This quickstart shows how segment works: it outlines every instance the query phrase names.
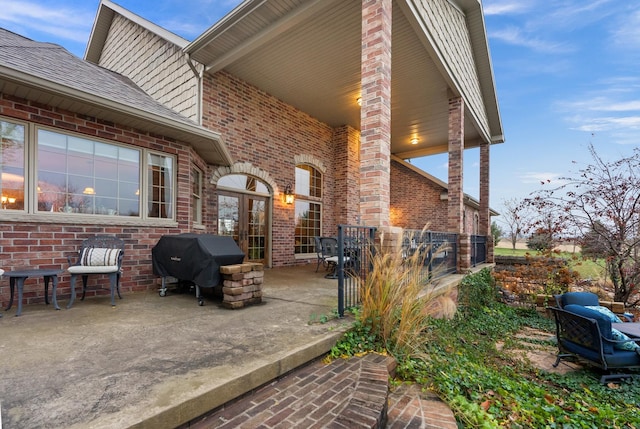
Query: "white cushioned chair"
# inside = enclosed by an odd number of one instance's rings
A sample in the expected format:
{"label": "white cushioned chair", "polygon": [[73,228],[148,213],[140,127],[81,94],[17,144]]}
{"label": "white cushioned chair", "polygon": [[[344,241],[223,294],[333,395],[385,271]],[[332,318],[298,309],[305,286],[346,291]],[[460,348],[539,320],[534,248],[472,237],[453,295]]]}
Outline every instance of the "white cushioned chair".
{"label": "white cushioned chair", "polygon": [[68,257],[69,265],[68,271],[70,275],[71,296],[67,308],[71,307],[75,299],[75,283],[77,276],[81,276],[83,283],[83,291],[81,300],[84,300],[86,292],[88,279],[88,275],[107,275],[110,281],[111,305],[115,307],[115,293],[117,292],[119,298],[122,299],[119,288],[119,282],[121,274],[121,266],[124,253],[124,241],[114,236],[102,235],[97,235],[83,241],[81,248],[78,253],[78,257],[76,262],[72,263],[71,257]]}

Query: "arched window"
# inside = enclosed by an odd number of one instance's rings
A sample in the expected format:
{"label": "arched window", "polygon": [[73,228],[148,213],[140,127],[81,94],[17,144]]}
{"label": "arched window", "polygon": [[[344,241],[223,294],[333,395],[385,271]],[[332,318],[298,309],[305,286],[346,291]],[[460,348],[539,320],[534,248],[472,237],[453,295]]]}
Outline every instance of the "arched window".
{"label": "arched window", "polygon": [[226,188],[241,191],[249,191],[267,195],[270,194],[268,187],[263,181],[252,176],[241,174],[230,174],[220,178],[217,183],[217,187]]}
{"label": "arched window", "polygon": [[296,195],[295,206],[295,254],[306,254],[315,253],[315,242],[314,238],[321,235],[322,203],[322,175],[319,170],[311,166],[304,164],[296,165],[296,174],[295,191]]}

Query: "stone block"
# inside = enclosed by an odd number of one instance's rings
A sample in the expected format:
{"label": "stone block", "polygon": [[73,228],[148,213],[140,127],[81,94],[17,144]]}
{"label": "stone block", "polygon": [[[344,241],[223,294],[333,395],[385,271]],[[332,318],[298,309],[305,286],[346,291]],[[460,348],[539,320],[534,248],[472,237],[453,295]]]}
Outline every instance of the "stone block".
{"label": "stone block", "polygon": [[250,293],[261,290],[261,288],[260,287],[256,285],[251,284],[243,287],[242,289],[243,293]]}
{"label": "stone block", "polygon": [[229,280],[238,281],[242,280],[244,278],[244,274],[240,272],[236,273],[230,274],[225,274],[224,277],[225,280]]}
{"label": "stone block", "polygon": [[234,265],[221,266],[219,271],[223,274],[231,274],[238,273],[242,272],[242,267],[240,264],[238,264]]}
{"label": "stone block", "polygon": [[253,293],[240,293],[242,294],[234,295],[223,295],[223,302],[231,302],[245,300],[251,299],[253,297]]}
{"label": "stone block", "polygon": [[231,302],[227,302],[223,301],[222,306],[229,309],[237,309],[242,308],[246,305],[245,304],[243,301]]}
{"label": "stone block", "polygon": [[228,295],[232,296],[239,295],[243,293],[243,288],[239,287],[231,287],[233,288],[223,286],[222,291],[224,296]]}
{"label": "stone block", "polygon": [[239,288],[243,286],[242,282],[240,281],[225,280],[223,281],[223,285],[224,287],[235,288]]}

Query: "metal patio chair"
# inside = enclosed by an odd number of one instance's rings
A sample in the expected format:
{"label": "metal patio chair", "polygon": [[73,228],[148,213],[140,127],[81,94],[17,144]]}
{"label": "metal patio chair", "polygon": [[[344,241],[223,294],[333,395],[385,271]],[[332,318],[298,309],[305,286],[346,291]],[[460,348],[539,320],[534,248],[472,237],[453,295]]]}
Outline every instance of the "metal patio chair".
{"label": "metal patio chair", "polygon": [[70,278],[71,296],[67,308],[71,308],[75,299],[75,283],[77,276],[82,276],[83,287],[81,300],[84,300],[87,288],[88,275],[107,275],[110,281],[111,305],[115,307],[115,293],[117,292],[119,298],[122,299],[120,292],[119,285],[121,274],[121,268],[124,252],[124,241],[114,236],[102,235],[97,235],[83,241],[82,245],[78,253],[78,257],[76,262],[72,264],[72,258],[68,257]]}

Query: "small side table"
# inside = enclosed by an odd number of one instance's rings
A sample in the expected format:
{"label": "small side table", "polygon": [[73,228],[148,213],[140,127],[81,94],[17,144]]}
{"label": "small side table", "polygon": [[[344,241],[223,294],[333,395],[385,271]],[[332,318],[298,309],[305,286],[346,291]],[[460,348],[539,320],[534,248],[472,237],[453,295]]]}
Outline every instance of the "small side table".
{"label": "small side table", "polygon": [[18,290],[18,308],[16,316],[20,316],[22,311],[23,289],[25,280],[29,277],[43,277],[45,285],[45,303],[49,305],[48,296],[48,291],[49,281],[52,281],[53,286],[52,293],[52,301],[55,309],[60,310],[58,305],[56,295],[57,291],[58,275],[63,271],[58,269],[29,269],[27,270],[23,270],[5,271],[2,276],[9,277],[10,283],[10,300],[8,306],[4,311],[8,311],[12,306],[14,297],[14,290],[17,283]]}

